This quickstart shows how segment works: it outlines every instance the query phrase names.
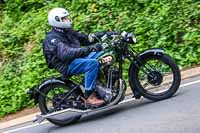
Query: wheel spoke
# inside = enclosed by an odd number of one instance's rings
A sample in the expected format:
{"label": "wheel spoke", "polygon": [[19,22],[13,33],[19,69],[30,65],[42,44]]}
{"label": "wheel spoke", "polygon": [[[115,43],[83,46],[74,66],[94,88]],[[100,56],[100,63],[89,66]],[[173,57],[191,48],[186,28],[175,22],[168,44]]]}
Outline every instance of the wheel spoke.
{"label": "wheel spoke", "polygon": [[[142,84],[143,89],[144,89],[150,93],[160,93],[165,91],[169,89],[172,84],[173,77],[173,73],[170,67],[166,64],[165,63],[158,59],[154,60],[150,60],[146,61],[146,64],[143,64],[147,67],[141,67],[141,71],[139,75],[139,80]],[[158,80],[159,81],[153,79],[155,75],[152,73],[154,73],[159,77],[160,81]],[[144,73],[145,70],[146,72],[150,66],[151,68],[149,73]],[[148,85],[152,85],[151,86],[147,87]],[[144,80],[147,80],[145,83]],[[148,79],[145,78],[149,77],[148,78]],[[157,82],[158,84],[158,85],[156,84]],[[141,73],[142,71],[143,73]],[[145,76],[146,75],[148,76]],[[161,78],[163,79],[160,79]]]}
{"label": "wheel spoke", "polygon": [[147,82],[143,85],[143,88],[145,88],[151,83],[149,81]]}

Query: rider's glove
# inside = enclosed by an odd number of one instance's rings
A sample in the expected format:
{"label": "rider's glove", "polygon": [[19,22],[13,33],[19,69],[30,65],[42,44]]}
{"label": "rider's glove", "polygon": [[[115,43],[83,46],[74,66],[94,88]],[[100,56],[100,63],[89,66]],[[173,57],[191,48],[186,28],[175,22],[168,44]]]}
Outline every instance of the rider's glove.
{"label": "rider's glove", "polygon": [[90,33],[88,36],[89,43],[90,42],[94,42],[96,38],[96,37],[94,33]]}
{"label": "rider's glove", "polygon": [[103,48],[101,44],[96,44],[94,47],[94,48],[96,52],[104,50],[103,49]]}
{"label": "rider's glove", "polygon": [[96,52],[104,50],[103,49],[102,45],[98,43],[95,45],[93,45],[88,47],[90,52],[93,52],[91,51]]}

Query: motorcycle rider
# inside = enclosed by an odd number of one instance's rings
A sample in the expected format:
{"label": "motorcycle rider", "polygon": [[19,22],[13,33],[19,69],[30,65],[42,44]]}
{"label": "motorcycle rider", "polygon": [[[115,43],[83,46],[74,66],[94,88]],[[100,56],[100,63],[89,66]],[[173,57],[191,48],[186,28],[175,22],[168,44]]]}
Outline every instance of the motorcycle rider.
{"label": "motorcycle rider", "polygon": [[[106,32],[92,33],[88,35],[80,33],[76,31],[72,28],[72,20],[70,19],[70,15],[68,11],[63,8],[53,8],[48,14],[48,24],[52,27],[51,31],[47,33],[46,37],[43,43],[43,51],[48,67],[56,69],[57,71],[64,75],[69,75],[84,74],[84,85],[85,93],[86,101],[85,99],[86,104],[95,105],[102,105],[105,101],[97,98],[94,90],[96,85],[96,81],[99,69],[99,63],[96,59],[102,49],[102,47],[100,44],[90,45],[95,43],[95,39],[94,34],[96,37],[100,37],[107,33]],[[80,44],[87,46],[85,47],[81,47]]]}

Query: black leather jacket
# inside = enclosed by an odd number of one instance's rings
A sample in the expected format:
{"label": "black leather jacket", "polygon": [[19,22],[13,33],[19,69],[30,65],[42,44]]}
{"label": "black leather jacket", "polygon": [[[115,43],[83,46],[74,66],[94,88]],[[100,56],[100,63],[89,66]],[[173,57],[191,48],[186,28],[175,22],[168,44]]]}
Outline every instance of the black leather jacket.
{"label": "black leather jacket", "polygon": [[[43,43],[43,52],[47,63],[49,68],[54,68],[59,72],[63,74],[64,74],[67,72],[67,68],[69,63],[76,58],[85,56],[86,55],[90,52],[88,48],[86,47],[81,48],[80,44],[81,45],[82,44],[86,46],[94,43],[96,42],[89,42],[88,37],[88,35],[84,34],[82,34],[72,29],[66,30],[56,28],[52,28],[52,30],[51,31],[47,33],[46,37]],[[107,32],[102,32],[97,35],[98,37],[102,36]]]}

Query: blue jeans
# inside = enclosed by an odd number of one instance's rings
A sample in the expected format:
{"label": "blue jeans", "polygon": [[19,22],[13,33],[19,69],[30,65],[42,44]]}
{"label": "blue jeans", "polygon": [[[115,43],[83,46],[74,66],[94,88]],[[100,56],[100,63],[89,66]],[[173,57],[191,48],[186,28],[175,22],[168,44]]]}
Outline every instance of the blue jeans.
{"label": "blue jeans", "polygon": [[88,56],[81,58],[74,59],[69,65],[68,67],[67,74],[70,75],[84,74],[84,82],[85,90],[87,90],[89,91],[94,89],[96,85],[96,80],[98,75],[99,69],[100,65],[99,67],[99,61],[98,63],[97,57],[101,55],[102,52],[91,52]]}

